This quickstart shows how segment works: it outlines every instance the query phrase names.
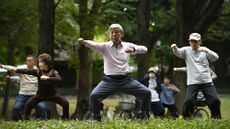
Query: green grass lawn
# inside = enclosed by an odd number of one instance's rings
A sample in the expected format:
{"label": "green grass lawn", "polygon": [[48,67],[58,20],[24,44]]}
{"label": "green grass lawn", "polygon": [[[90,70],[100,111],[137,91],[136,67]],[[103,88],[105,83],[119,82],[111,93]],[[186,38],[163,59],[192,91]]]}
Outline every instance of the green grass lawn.
{"label": "green grass lawn", "polygon": [[[36,120],[24,121],[20,121],[16,122],[0,120],[0,129],[48,129],[46,128],[53,129],[73,129],[77,128],[82,129],[91,129],[100,128],[105,129],[109,128],[114,129],[167,129],[218,129],[229,129],[230,127],[230,98],[229,94],[224,96],[220,96],[222,104],[221,105],[221,110],[223,119],[221,120],[194,120],[196,119],[188,120],[184,120],[180,118],[176,120],[168,119],[156,119],[152,117],[148,120],[139,121],[135,120],[126,120],[116,119],[112,121],[107,121],[109,120],[105,119],[101,122],[94,122],[86,120],[82,121],[74,120],[67,121],[55,120],[48,120],[42,121]],[[106,99],[104,102],[105,105],[110,107],[108,111],[112,114],[115,107],[118,103],[120,99]],[[76,102],[75,97],[67,97],[70,101],[70,113],[71,115],[74,111],[76,104]],[[12,108],[11,108],[15,100],[15,98],[11,98],[10,101],[9,106],[10,106],[8,115],[11,116]],[[58,110],[60,113],[61,108],[62,107],[58,106]],[[0,105],[2,105],[2,99],[0,99]]]}
{"label": "green grass lawn", "polygon": [[175,120],[169,119],[154,119],[152,118],[148,120],[139,121],[135,120],[133,121],[125,120],[127,121],[122,120],[108,121],[97,122],[93,121],[63,121],[59,120],[37,121],[33,120],[29,121],[9,122],[4,121],[0,121],[0,129],[229,129],[230,127],[230,121],[226,120],[210,120],[206,121],[194,120],[187,120],[179,119]]}

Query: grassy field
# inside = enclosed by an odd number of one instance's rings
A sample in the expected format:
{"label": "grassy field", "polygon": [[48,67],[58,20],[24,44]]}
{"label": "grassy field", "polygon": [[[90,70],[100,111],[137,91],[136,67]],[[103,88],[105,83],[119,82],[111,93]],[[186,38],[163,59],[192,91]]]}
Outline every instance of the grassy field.
{"label": "grassy field", "polygon": [[[55,129],[73,129],[77,128],[82,129],[91,129],[100,128],[105,129],[109,128],[114,129],[166,129],[229,129],[230,127],[230,96],[226,95],[225,96],[221,96],[220,95],[222,104],[221,106],[221,110],[223,119],[221,120],[194,120],[196,119],[188,120],[184,120],[180,118],[176,120],[168,119],[156,119],[152,117],[148,120],[139,121],[135,120],[126,120],[116,119],[112,121],[107,121],[109,120],[105,119],[101,122],[94,122],[86,120],[82,121],[74,120],[69,121],[53,120],[37,121],[39,120],[21,121],[16,122],[0,120],[0,129]],[[115,107],[119,102],[120,99],[106,99],[104,102],[105,106],[109,106],[109,111],[112,115]],[[74,97],[69,97],[70,103],[70,113],[71,115],[74,111],[76,105],[76,101]],[[11,107],[14,102],[15,98],[11,98],[10,101],[10,107]],[[9,109],[9,116],[11,116],[12,108]],[[60,113],[61,108],[62,107],[58,106],[58,110]],[[0,105],[2,105],[2,98],[0,101]]]}
{"label": "grassy field", "polygon": [[152,118],[148,120],[138,121],[126,121],[122,120],[108,121],[97,122],[91,121],[62,121],[58,120],[38,121],[28,121],[10,122],[0,121],[0,129],[229,129],[230,127],[230,121],[224,120],[212,120],[206,121],[192,120],[186,121],[182,119],[173,120],[169,119],[162,119],[164,120],[158,119],[152,119]]}

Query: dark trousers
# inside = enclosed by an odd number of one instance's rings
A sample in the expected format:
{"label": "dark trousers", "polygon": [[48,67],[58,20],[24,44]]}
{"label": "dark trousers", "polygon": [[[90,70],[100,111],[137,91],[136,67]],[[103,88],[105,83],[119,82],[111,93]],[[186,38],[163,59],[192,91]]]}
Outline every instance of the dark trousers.
{"label": "dark trousers", "polygon": [[171,105],[165,104],[162,105],[166,108],[168,108],[168,109],[172,114],[173,119],[174,118],[178,118],[179,117],[179,113],[177,108],[175,104],[169,104]]}
{"label": "dark trousers", "polygon": [[68,100],[65,99],[65,98],[58,94],[57,94],[53,96],[48,98],[44,98],[37,95],[34,96],[29,99],[26,104],[25,111],[25,119],[28,119],[32,110],[37,104],[38,103],[44,101],[50,101],[54,102],[58,104],[63,108],[63,112],[62,119],[68,119],[69,117],[69,104]]}
{"label": "dark trousers", "polygon": [[220,108],[221,103],[217,94],[216,89],[212,83],[206,83],[204,84],[200,84],[188,85],[187,87],[186,96],[183,109],[183,117],[185,118],[189,118],[191,115],[191,111],[193,111],[195,101],[196,101],[197,94],[200,89],[203,93],[206,100],[208,106],[211,112],[211,118],[220,119],[221,119],[221,115]]}
{"label": "dark trousers", "polygon": [[133,95],[141,100],[140,107],[140,112],[143,112],[147,114],[149,113],[150,103],[151,94],[150,90],[136,80],[128,76],[120,77],[119,76],[117,77],[109,76],[105,75],[103,80],[95,87],[90,96],[90,106],[94,116],[99,116],[100,118],[100,111],[101,109],[100,102],[104,99],[113,94],[117,92],[122,92]]}
{"label": "dark trousers", "polygon": [[154,116],[157,117],[163,117],[165,112],[164,108],[161,102],[159,101],[155,102],[151,102],[151,110]]}

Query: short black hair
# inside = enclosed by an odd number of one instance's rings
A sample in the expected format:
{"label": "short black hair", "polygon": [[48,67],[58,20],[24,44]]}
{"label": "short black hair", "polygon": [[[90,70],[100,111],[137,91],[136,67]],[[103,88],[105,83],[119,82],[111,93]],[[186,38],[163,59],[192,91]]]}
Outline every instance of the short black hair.
{"label": "short black hair", "polygon": [[163,77],[166,79],[172,80],[172,77],[167,75]]}
{"label": "short black hair", "polygon": [[43,53],[38,56],[38,60],[39,60],[43,61],[47,66],[48,64],[49,69],[53,68],[52,67],[52,58],[49,54],[45,53]]}
{"label": "short black hair", "polygon": [[27,57],[26,58],[32,57],[31,58],[35,59],[37,58],[33,55],[27,55]]}

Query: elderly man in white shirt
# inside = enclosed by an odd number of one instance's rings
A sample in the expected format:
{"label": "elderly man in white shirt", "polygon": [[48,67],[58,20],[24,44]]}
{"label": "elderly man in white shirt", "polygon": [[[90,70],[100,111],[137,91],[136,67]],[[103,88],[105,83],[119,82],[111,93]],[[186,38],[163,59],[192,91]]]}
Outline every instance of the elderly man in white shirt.
{"label": "elderly man in white shirt", "polygon": [[84,40],[83,38],[79,38],[79,43],[89,48],[97,51],[102,54],[104,61],[104,77],[102,81],[95,87],[90,96],[90,106],[93,113],[93,119],[99,121],[101,120],[100,111],[100,101],[101,101],[114,93],[119,92],[123,92],[137,96],[142,100],[141,108],[138,115],[138,119],[143,119],[149,112],[149,108],[151,96],[150,90],[134,79],[128,75],[129,71],[129,66],[128,62],[131,55],[138,54],[142,54],[147,52],[147,48],[145,46],[137,45],[128,42],[124,42],[120,39],[123,37],[123,27],[119,24],[111,24],[108,30],[109,32],[110,41],[103,43],[97,43],[93,41],[89,40]]}
{"label": "elderly man in white shirt", "polygon": [[187,73],[187,90],[183,111],[183,116],[184,118],[188,118],[191,116],[190,112],[193,104],[196,99],[197,94],[200,89],[202,91],[204,95],[209,108],[211,112],[211,117],[214,118],[220,119],[221,118],[220,105],[221,103],[217,94],[217,92],[213,84],[212,79],[210,72],[209,61],[215,62],[219,58],[218,54],[211,50],[206,47],[201,46],[201,42],[202,43],[200,34],[196,33],[192,33],[189,37],[189,42],[190,46],[186,46],[181,48],[178,48],[176,44],[172,44],[171,47],[172,49],[174,54],[178,57],[184,59],[186,63]]}

